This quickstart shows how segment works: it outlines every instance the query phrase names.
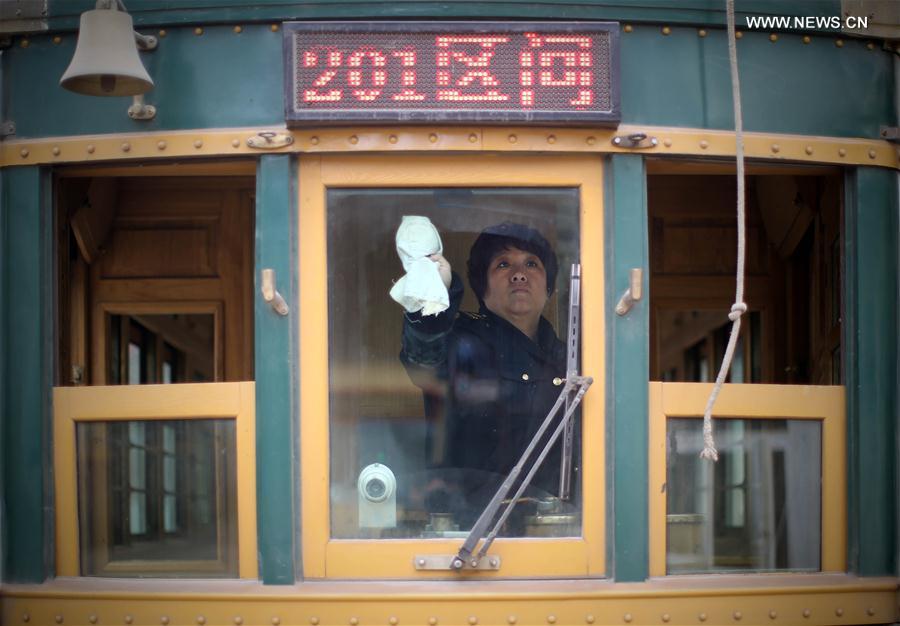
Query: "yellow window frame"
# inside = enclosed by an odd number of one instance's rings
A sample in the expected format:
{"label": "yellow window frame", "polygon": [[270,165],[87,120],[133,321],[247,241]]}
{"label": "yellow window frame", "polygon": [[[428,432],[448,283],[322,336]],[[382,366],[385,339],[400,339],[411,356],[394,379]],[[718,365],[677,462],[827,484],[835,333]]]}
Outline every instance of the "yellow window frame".
{"label": "yellow window frame", "polygon": [[[714,410],[714,419],[800,419],[820,421],[822,426],[821,572],[844,572],[846,568],[846,442],[845,389],[841,386],[771,385],[766,384],[725,384],[718,398]],[[654,577],[666,576],[667,533],[666,444],[667,418],[702,418],[713,385],[708,383],[673,383],[651,382],[649,386],[650,433],[649,438],[649,519],[650,575]]]}
{"label": "yellow window frame", "polygon": [[[599,155],[578,155],[546,157],[468,154],[454,155],[311,155],[301,157],[299,168],[299,245],[300,285],[304,295],[300,299],[300,423],[303,569],[306,578],[445,578],[498,579],[516,577],[602,576],[605,572],[604,363],[603,164]],[[490,553],[501,556],[501,570],[459,573],[415,571],[413,556],[433,554],[456,554],[462,540],[338,540],[330,539],[328,351],[326,194],[329,187],[425,187],[429,186],[535,187],[577,187],[580,191],[580,218],[582,279],[582,372],[595,378],[583,404],[583,537],[560,539],[496,539]]]}
{"label": "yellow window frame", "polygon": [[[76,428],[79,423],[102,421],[228,419],[235,420],[236,493],[238,576],[243,579],[258,578],[256,505],[255,414],[255,382],[250,382],[124,386],[60,387],[53,390],[54,416],[54,448],[56,523],[56,564],[58,576],[80,576],[80,555],[78,500],[78,463],[76,445]],[[203,562],[186,561],[174,563],[166,562],[167,569],[182,567],[191,571],[202,571],[212,564]],[[134,571],[135,575],[153,573],[159,565],[147,562],[145,571]]]}

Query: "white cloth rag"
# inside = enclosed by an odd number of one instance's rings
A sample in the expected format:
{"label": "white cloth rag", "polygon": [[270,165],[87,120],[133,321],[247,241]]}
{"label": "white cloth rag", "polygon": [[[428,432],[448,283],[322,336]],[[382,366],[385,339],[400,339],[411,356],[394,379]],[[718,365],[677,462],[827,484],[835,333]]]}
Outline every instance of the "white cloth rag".
{"label": "white cloth rag", "polygon": [[404,268],[407,273],[394,284],[390,291],[391,297],[411,313],[421,311],[421,315],[436,315],[449,308],[449,295],[438,270],[438,263],[428,258],[431,254],[442,254],[442,244],[439,233],[427,217],[421,216],[404,216],[396,234],[396,248]]}

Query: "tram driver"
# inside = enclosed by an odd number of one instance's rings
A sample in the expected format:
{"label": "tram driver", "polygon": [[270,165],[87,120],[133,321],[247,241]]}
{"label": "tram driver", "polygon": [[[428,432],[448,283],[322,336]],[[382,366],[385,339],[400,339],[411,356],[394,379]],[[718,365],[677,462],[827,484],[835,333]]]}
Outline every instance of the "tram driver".
{"label": "tram driver", "polygon": [[[566,349],[542,312],[555,288],[558,266],[556,253],[542,234],[527,225],[506,222],[483,229],[471,247],[467,267],[468,282],[480,306],[478,312],[460,312],[464,283],[447,259],[439,253],[427,257],[437,264],[439,273],[449,293],[449,308],[436,315],[405,313],[400,358],[412,381],[423,390],[426,416],[430,425],[443,425],[443,459],[424,501],[429,514],[449,513],[459,529],[469,529],[522,454],[559,395],[566,368]],[[557,442],[532,480],[525,502],[545,501],[559,491],[561,444]],[[522,514],[535,507],[517,506],[506,534],[520,534]]]}

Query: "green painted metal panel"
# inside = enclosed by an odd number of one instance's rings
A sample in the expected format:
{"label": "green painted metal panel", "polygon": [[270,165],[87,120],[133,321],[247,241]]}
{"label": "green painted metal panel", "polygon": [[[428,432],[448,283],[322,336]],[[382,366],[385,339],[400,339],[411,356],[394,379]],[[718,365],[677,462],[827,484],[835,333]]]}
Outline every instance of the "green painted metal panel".
{"label": "green painted metal panel", "polygon": [[4,169],[0,199],[3,227],[0,231],[3,275],[4,324],[0,331],[3,336],[3,350],[0,354],[3,364],[3,403],[0,415],[3,434],[2,464],[3,470],[4,541],[2,578],[5,583],[41,583],[47,576],[48,538],[51,520],[45,516],[49,460],[48,432],[50,385],[50,293],[51,285],[48,205],[49,185],[38,167]]}
{"label": "green painted metal panel", "polygon": [[897,468],[898,406],[898,354],[884,347],[898,344],[898,272],[898,181],[896,172],[873,168],[860,168],[846,177],[845,250],[846,293],[845,298],[845,354],[848,403],[848,563],[851,571],[863,576],[889,576],[898,574],[896,535],[898,498]]}
{"label": "green painted metal panel", "polygon": [[[538,18],[565,19],[611,19],[650,22],[666,21],[673,24],[698,24],[723,26],[725,22],[725,0],[546,0],[539,2],[524,0],[487,1],[475,0],[457,0],[453,2],[410,0],[400,0],[390,3],[379,3],[368,0],[356,0],[299,2],[295,0],[269,0],[249,3],[238,0],[193,0],[177,4],[168,0],[131,0],[126,4],[138,26],[237,20],[250,21],[300,19],[363,19],[452,17],[461,18],[533,19]],[[841,15],[840,0],[738,0],[735,7],[739,25],[747,15]],[[51,30],[76,28],[79,13],[93,8],[94,0],[49,0],[49,22]]]}
{"label": "green painted metal panel", "polygon": [[[156,84],[145,99],[159,108],[156,119],[143,122],[127,118],[128,98],[104,98],[74,94],[59,87],[58,82],[74,51],[75,36],[65,33],[60,44],[54,44],[50,35],[30,36],[27,49],[15,45],[1,55],[5,119],[16,122],[18,138],[176,129],[233,127],[283,124],[282,32],[272,32],[267,24],[245,25],[242,33],[235,33],[231,25],[206,25],[199,37],[191,27],[169,27],[157,50],[140,54]],[[751,131],[878,138],[880,125],[896,125],[892,96],[894,80],[892,56],[881,49],[868,50],[865,40],[848,39],[842,49],[835,46],[833,37],[815,37],[806,45],[798,33],[784,33],[776,44],[769,41],[767,32],[746,32],[738,47],[746,130]],[[723,129],[733,128],[730,83],[724,29],[714,28],[702,39],[693,27],[673,27],[670,36],[663,35],[658,25],[639,25],[621,37],[621,83],[623,123]],[[540,5],[557,11],[518,17],[588,19],[596,16],[559,12],[557,5]],[[329,5],[330,12],[323,9],[316,16],[338,19],[354,18]],[[454,17],[455,4],[445,11],[435,9],[431,14],[440,18]],[[226,18],[228,13],[215,15],[217,22]]]}
{"label": "green painted metal panel", "polygon": [[256,389],[258,533],[260,577],[265,584],[293,584],[295,568],[295,525],[299,512],[294,508],[296,487],[295,477],[299,480],[299,467],[294,453],[297,373],[295,344],[298,309],[295,286],[296,250],[293,236],[296,210],[295,161],[288,155],[264,155],[259,162],[257,180],[256,219],[256,285],[255,294],[259,294],[259,279],[262,268],[274,268],[278,290],[285,298],[291,310],[289,316],[281,317],[259,296],[255,296],[255,367]]}
{"label": "green painted metal panel", "polygon": [[[611,522],[611,533],[608,530],[612,575],[617,582],[644,581],[649,574],[648,519],[648,411],[649,313],[646,284],[649,266],[646,179],[643,157],[634,155],[613,155],[608,161],[606,176],[606,257],[609,261],[606,273],[607,377],[607,412],[608,456],[611,460],[607,502],[613,503],[607,519]],[[630,268],[644,268],[645,284],[644,297],[623,317],[615,313],[616,302],[628,284]]]}
{"label": "green painted metal panel", "polygon": [[141,53],[141,59],[156,85],[145,97],[146,102],[157,106],[157,118],[147,121],[134,121],[126,114],[132,99],[127,97],[99,97],[76,94],[61,88],[58,83],[75,51],[75,35],[67,33],[58,45],[47,35],[29,37],[29,47],[13,46],[1,56],[5,119],[16,122],[16,138],[128,132],[269,125],[284,125],[283,103],[282,32],[272,32],[267,25],[246,26],[241,33],[234,33],[232,26],[205,26],[202,35],[196,36],[192,28],[168,29],[155,51]]}

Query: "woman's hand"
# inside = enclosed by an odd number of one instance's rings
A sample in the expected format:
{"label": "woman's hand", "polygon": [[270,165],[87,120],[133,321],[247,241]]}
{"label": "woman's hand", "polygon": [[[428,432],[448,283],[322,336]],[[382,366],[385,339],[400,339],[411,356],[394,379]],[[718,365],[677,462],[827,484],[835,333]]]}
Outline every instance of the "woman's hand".
{"label": "woman's hand", "polygon": [[446,288],[450,288],[452,276],[451,270],[451,266],[445,257],[440,254],[433,254],[427,257],[438,265],[438,270],[441,278]]}

